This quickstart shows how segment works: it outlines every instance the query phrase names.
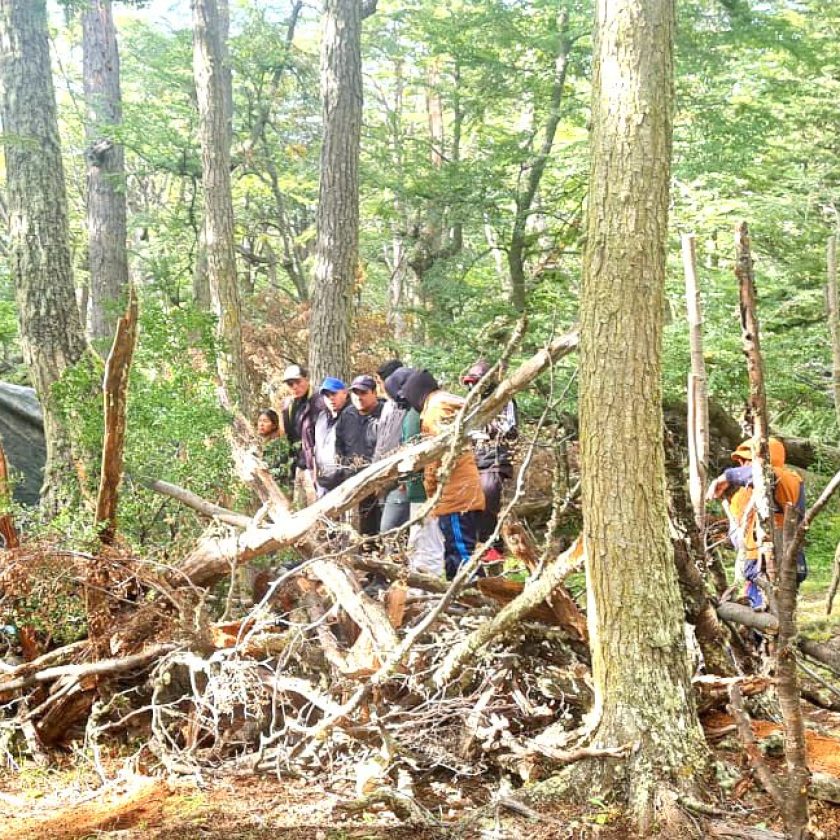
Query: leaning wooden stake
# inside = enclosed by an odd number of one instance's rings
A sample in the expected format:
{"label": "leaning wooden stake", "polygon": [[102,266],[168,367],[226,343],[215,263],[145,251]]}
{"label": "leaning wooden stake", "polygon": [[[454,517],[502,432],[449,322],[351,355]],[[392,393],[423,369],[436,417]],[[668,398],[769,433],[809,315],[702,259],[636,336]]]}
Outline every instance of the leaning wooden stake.
{"label": "leaning wooden stake", "polygon": [[128,383],[130,368],[137,338],[138,304],[136,290],[130,284],[127,310],[118,322],[111,350],[106,363],[103,388],[104,396],[104,423],[105,429],[100,479],[95,520],[103,544],[112,544],[115,536],[118,493],[123,467]]}
{"label": "leaning wooden stake", "polygon": [[739,283],[739,295],[743,350],[745,354],[749,379],[749,404],[752,412],[754,437],[760,442],[753,458],[753,492],[758,522],[757,537],[761,559],[768,578],[775,581],[775,563],[773,513],[774,476],[769,458],[768,444],[769,430],[763,362],[760,345],[755,283],[749,234],[746,222],[741,222],[737,228],[735,237],[736,251],[735,275]]}
{"label": "leaning wooden stake", "polygon": [[837,237],[833,235],[828,238],[827,251],[827,300],[828,322],[831,339],[832,353],[832,377],[834,401],[838,427],[840,429],[840,299],[838,299],[837,272]]}
{"label": "leaning wooden stake", "polygon": [[8,478],[8,470],[4,450],[0,439],[0,537],[2,541],[0,547],[15,548],[19,545],[18,537],[11,514],[8,512],[12,496]]}
{"label": "leaning wooden stake", "polygon": [[688,415],[689,474],[689,489],[696,522],[701,534],[705,534],[705,488],[707,483],[709,440],[709,420],[707,382],[703,350],[703,321],[699,287],[696,270],[695,234],[684,234],[681,239],[686,291],[687,314],[689,330],[691,370],[689,376],[687,393]]}

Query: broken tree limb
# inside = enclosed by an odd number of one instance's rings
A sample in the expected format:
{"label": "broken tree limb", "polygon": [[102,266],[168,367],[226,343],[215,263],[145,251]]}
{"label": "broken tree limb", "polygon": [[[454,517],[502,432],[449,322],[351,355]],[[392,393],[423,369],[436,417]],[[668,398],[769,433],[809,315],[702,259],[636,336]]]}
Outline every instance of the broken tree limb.
{"label": "broken tree limb", "polygon": [[[274,524],[271,528],[249,528],[244,534],[223,538],[205,538],[178,568],[179,573],[197,586],[208,586],[228,575],[233,564],[240,564],[290,545],[299,547],[316,532],[319,524],[336,518],[374,492],[391,483],[402,474],[413,472],[441,457],[451,444],[452,431],[447,431],[436,437],[423,441],[369,466],[308,507],[295,513],[290,512],[288,502],[280,501],[273,494]],[[467,420],[468,428],[480,427],[490,421],[514,395],[526,387],[556,360],[576,350],[579,335],[574,331],[557,338],[538,352],[498,385],[491,395],[481,402]],[[267,484],[258,467],[251,473],[266,493]]]}
{"label": "broken tree limb", "polygon": [[15,690],[65,677],[69,677],[77,681],[85,677],[124,672],[144,667],[155,661],[161,656],[177,648],[176,644],[166,643],[151,646],[136,654],[122,658],[101,660],[93,663],[70,665],[60,665],[44,668],[16,678],[0,680],[0,691],[8,691]]}
{"label": "broken tree limb", "polygon": [[177,485],[157,479],[144,480],[140,482],[150,490],[176,500],[206,517],[216,519],[224,523],[243,528],[249,528],[253,523],[252,518],[220,506],[206,500],[194,493]]}
{"label": "broken tree limb", "polygon": [[117,324],[113,342],[105,367],[103,387],[104,409],[104,435],[100,479],[96,508],[95,523],[104,544],[112,544],[116,530],[116,517],[119,485],[122,480],[129,373],[136,343],[138,316],[138,298],[133,284],[129,284],[127,309]]}
{"label": "broken tree limb", "polygon": [[443,686],[452,680],[456,672],[490,641],[513,626],[525,615],[548,598],[552,592],[568,575],[583,551],[582,539],[578,538],[573,545],[550,566],[545,569],[541,577],[533,582],[516,598],[505,607],[493,618],[479,627],[451,650],[433,676],[436,685]]}
{"label": "broken tree limb", "polygon": [[692,685],[695,691],[698,710],[701,714],[716,708],[724,708],[729,700],[729,692],[733,683],[738,685],[741,696],[753,696],[766,691],[771,684],[771,679],[765,676],[757,675],[730,677],[720,677],[712,675],[701,675],[692,678]]}
{"label": "broken tree limb", "polygon": [[833,647],[827,644],[818,642],[808,639],[800,639],[797,644],[800,651],[811,659],[826,667],[838,676],[840,676],[840,651]]}

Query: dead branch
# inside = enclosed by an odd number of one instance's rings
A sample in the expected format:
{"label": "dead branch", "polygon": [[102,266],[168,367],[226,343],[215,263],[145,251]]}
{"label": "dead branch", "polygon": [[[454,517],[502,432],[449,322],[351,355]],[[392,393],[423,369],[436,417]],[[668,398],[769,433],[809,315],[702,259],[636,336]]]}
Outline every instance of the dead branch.
{"label": "dead branch", "polygon": [[830,615],[832,611],[834,599],[840,585],[840,542],[838,542],[834,554],[832,578],[826,601],[826,614]]}
{"label": "dead branch", "polygon": [[771,582],[775,582],[777,560],[774,549],[773,496],[774,476],[770,462],[768,446],[769,430],[763,360],[761,351],[756,298],[756,291],[750,240],[747,224],[742,221],[737,227],[735,236],[736,254],[735,274],[739,284],[739,300],[743,350],[746,359],[749,382],[749,404],[752,414],[754,437],[760,442],[752,460],[753,474],[753,496],[757,517],[757,540],[764,569]]}
{"label": "dead branch", "polygon": [[0,541],[0,547],[11,549],[19,546],[19,541],[12,516],[6,512],[9,508],[12,496],[8,479],[8,468],[4,450],[0,438]]}
{"label": "dead branch", "polygon": [[693,678],[692,682],[695,692],[698,710],[701,714],[716,708],[724,708],[729,698],[729,694],[732,686],[736,684],[742,697],[758,695],[766,691],[771,684],[771,678],[759,675],[731,677],[720,677],[712,675],[701,675]]}
{"label": "dead branch", "polygon": [[496,637],[511,628],[527,613],[545,600],[570,572],[583,551],[582,542],[579,537],[573,545],[550,566],[546,568],[540,578],[532,582],[521,594],[505,607],[492,619],[479,627],[458,645],[452,649],[433,677],[435,684],[439,686],[445,685],[452,680],[456,672],[482,648]]}
{"label": "dead branch", "polygon": [[87,664],[61,665],[44,668],[23,676],[0,679],[0,691],[9,691],[21,689],[39,683],[44,683],[64,677],[69,677],[77,681],[85,677],[119,673],[145,667],[166,653],[176,649],[177,645],[170,643],[152,645],[139,653],[122,658],[101,660],[97,662]]}
{"label": "dead branch", "polygon": [[152,491],[174,499],[188,507],[209,518],[217,519],[221,522],[242,528],[249,528],[253,523],[253,519],[247,516],[217,505],[180,486],[165,481],[154,479],[143,479],[142,484]]}
{"label": "dead branch", "polygon": [[800,651],[806,656],[832,671],[836,676],[840,677],[840,651],[830,645],[803,638],[798,640],[797,645]]}
{"label": "dead branch", "polygon": [[733,602],[723,602],[717,606],[716,610],[718,617],[727,622],[732,622],[761,631],[768,634],[774,634],[778,632],[778,619],[769,612],[756,612],[752,607]]}

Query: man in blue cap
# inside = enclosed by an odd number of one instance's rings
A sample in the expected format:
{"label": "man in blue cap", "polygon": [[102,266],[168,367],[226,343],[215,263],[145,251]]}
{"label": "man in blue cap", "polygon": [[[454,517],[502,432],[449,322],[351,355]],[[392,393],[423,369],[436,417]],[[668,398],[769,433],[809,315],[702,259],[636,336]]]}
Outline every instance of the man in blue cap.
{"label": "man in blue cap", "polygon": [[336,448],[336,427],[341,414],[348,405],[349,392],[345,383],[340,379],[333,377],[325,377],[319,388],[319,393],[324,402],[326,410],[320,413],[315,424],[315,442],[314,451],[316,488],[319,497],[337,486],[348,476],[340,464]]}

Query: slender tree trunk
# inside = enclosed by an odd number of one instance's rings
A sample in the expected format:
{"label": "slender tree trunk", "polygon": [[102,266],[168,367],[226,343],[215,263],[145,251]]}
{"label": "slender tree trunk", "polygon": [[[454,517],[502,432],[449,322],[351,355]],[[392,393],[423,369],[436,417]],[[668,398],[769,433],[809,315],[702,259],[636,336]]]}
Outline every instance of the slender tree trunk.
{"label": "slender tree trunk", "polygon": [[361,48],[361,12],[359,0],[325,0],[323,35],[321,51],[321,92],[323,104],[323,140],[321,152],[316,254],[311,314],[309,359],[311,372],[316,381],[327,375],[346,377],[350,371],[350,328],[353,309],[353,295],[358,259],[359,198],[358,177],[362,107]]}
{"label": "slender tree trunk", "polygon": [[77,479],[72,464],[69,434],[50,392],[67,368],[79,361],[87,348],[74,293],[68,232],[67,203],[50,63],[45,0],[0,0],[0,34],[3,94],[2,109],[11,242],[8,264],[15,283],[23,355],[43,408],[47,455],[42,496],[44,511],[48,516],[64,507],[76,495]]}
{"label": "slender tree trunk", "polygon": [[571,47],[571,41],[568,35],[569,11],[564,8],[559,12],[558,25],[558,50],[555,62],[554,81],[549,112],[544,129],[543,139],[539,150],[522,170],[522,174],[527,173],[524,186],[516,197],[516,210],[508,253],[508,263],[511,281],[511,303],[519,313],[525,310],[527,296],[525,262],[527,255],[527,225],[542,177],[550,155],[559,120]]}
{"label": "slender tree trunk", "polygon": [[736,254],[735,274],[739,284],[739,295],[742,342],[749,380],[749,405],[753,420],[753,433],[759,444],[752,461],[753,481],[753,495],[757,517],[757,536],[762,567],[770,580],[774,582],[776,573],[776,557],[773,513],[775,476],[770,462],[768,445],[769,431],[763,360],[761,352],[756,290],[749,232],[746,222],[741,222],[737,227],[735,236]]}
{"label": "slender tree trunk", "polygon": [[599,722],[594,738],[598,746],[633,744],[626,780],[630,802],[643,833],[650,828],[660,784],[681,786],[705,766],[706,750],[693,699],[683,628],[683,611],[668,531],[661,409],[661,348],[672,122],[674,9],[671,0],[598,0],[592,114],[592,161],[581,313],[581,372],[580,399],[582,487],[593,676]]}
{"label": "slender tree trunk", "polygon": [[88,176],[87,216],[91,295],[89,323],[91,338],[111,341],[128,281],[127,235],[124,154],[123,147],[109,135],[121,121],[120,60],[110,0],[90,0],[82,15],[84,92],[87,106],[87,148],[86,152]]}
{"label": "slender tree trunk", "polygon": [[199,130],[202,152],[207,268],[213,312],[217,318],[217,361],[220,379],[229,400],[247,414],[249,397],[241,340],[241,309],[235,255],[234,222],[230,175],[231,163],[231,79],[227,53],[227,2],[223,0],[193,0],[194,42],[194,72],[199,110]]}

